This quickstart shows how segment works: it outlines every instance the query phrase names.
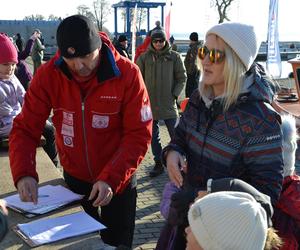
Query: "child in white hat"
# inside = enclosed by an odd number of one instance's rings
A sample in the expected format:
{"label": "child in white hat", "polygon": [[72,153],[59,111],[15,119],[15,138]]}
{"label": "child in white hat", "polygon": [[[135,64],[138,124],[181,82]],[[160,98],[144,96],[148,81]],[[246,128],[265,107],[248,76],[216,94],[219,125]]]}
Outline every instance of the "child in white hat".
{"label": "child in white hat", "polygon": [[[243,192],[223,191],[209,194],[195,202],[188,211],[188,219],[190,226],[186,228],[187,240],[187,250],[251,250],[274,249],[280,244],[280,240],[272,228],[268,228],[267,215],[264,209],[250,194]],[[269,246],[265,248],[266,244]]]}

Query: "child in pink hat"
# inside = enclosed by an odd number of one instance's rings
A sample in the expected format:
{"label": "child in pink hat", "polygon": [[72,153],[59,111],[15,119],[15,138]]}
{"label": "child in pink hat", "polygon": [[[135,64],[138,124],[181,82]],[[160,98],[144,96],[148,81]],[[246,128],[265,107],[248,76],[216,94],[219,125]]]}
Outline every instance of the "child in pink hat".
{"label": "child in pink hat", "polygon": [[[0,33],[0,139],[8,137],[12,128],[13,123],[13,119],[21,112],[23,102],[25,94],[25,90],[21,83],[15,75],[15,71],[18,60],[18,55],[17,50],[15,46],[7,35],[3,33]],[[54,129],[51,123],[47,121],[43,134],[46,139],[46,144],[43,148],[56,166],[58,164],[57,153],[54,136]]]}
{"label": "child in pink hat", "polygon": [[0,137],[8,137],[9,134],[12,127],[12,123],[15,116],[21,112],[21,108],[23,101],[25,91],[23,87],[17,78],[14,74],[16,66],[18,59],[17,49],[6,34],[0,32]]}

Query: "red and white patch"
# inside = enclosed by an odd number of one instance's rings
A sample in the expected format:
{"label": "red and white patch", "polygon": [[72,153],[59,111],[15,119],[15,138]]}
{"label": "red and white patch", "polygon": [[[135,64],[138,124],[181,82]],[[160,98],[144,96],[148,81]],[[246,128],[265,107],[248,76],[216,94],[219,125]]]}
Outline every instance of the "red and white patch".
{"label": "red and white patch", "polygon": [[70,147],[74,147],[73,141],[73,137],[63,135],[63,137],[64,145]]}
{"label": "red and white patch", "polygon": [[75,127],[71,126],[65,124],[62,124],[61,134],[64,135],[70,136],[74,137],[74,128]]}
{"label": "red and white patch", "polygon": [[141,121],[144,122],[148,121],[152,119],[152,113],[151,108],[148,104],[147,106],[143,106],[141,109]]}
{"label": "red and white patch", "polygon": [[92,127],[95,128],[107,128],[109,125],[109,116],[95,115],[93,115],[92,122]]}
{"label": "red and white patch", "polygon": [[64,124],[68,125],[73,126],[73,114],[71,113],[65,112],[64,110],[63,115],[63,124]]}

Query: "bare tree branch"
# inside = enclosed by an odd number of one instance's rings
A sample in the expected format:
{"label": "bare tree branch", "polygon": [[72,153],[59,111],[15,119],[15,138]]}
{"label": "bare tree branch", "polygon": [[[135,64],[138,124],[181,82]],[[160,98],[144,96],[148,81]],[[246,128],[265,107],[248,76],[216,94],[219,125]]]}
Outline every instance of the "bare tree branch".
{"label": "bare tree branch", "polygon": [[230,21],[230,20],[227,13],[228,13],[228,9],[234,0],[215,0],[215,5],[214,5],[217,9],[219,15],[219,19],[218,23],[221,23],[225,21],[223,20],[227,20]]}

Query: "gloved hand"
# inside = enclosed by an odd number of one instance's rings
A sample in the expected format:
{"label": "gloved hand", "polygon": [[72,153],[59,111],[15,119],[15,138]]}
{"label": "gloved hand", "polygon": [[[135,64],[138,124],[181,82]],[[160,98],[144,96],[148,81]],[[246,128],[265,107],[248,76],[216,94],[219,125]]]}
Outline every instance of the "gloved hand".
{"label": "gloved hand", "polygon": [[195,196],[195,191],[193,190],[183,190],[178,192],[177,192],[172,195],[171,200],[169,214],[168,219],[168,223],[175,226],[176,225],[188,225],[187,216],[190,205],[190,204],[194,202]]}

